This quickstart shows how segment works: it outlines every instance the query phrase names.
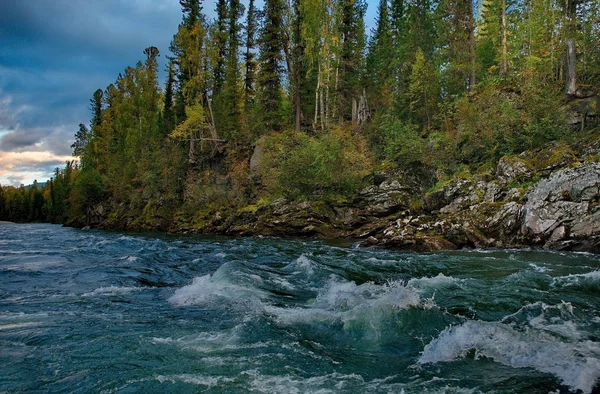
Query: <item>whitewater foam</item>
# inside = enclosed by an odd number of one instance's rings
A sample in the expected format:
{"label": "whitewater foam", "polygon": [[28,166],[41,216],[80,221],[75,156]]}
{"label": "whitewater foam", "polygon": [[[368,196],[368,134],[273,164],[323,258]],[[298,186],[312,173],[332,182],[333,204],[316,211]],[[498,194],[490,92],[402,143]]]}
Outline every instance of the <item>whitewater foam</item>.
{"label": "whitewater foam", "polygon": [[228,279],[220,268],[212,275],[206,275],[194,278],[191,284],[176,290],[174,294],[168,300],[172,305],[180,307],[185,306],[202,306],[220,308],[225,301],[230,307],[247,309],[248,308],[255,309],[260,308],[261,303],[260,299],[265,297],[265,293],[256,288],[237,284]]}
{"label": "whitewater foam", "polygon": [[408,281],[406,285],[408,287],[418,289],[433,288],[437,288],[451,286],[460,286],[464,280],[455,278],[450,276],[446,276],[442,273],[439,273],[437,276],[431,277],[413,278]]}
{"label": "whitewater foam", "polygon": [[230,378],[219,376],[209,376],[190,374],[182,374],[178,375],[159,375],[154,378],[161,383],[167,382],[174,383],[180,382],[190,384],[201,386],[205,386],[207,390],[218,386],[224,383],[228,383],[235,382],[235,378]]}
{"label": "whitewater foam", "polygon": [[527,327],[522,330],[517,330],[511,325],[495,322],[469,321],[461,325],[449,327],[427,345],[426,345],[417,363],[423,364],[452,361],[466,356],[470,351],[475,350],[476,358],[487,357],[499,363],[515,368],[533,368],[541,372],[555,375],[566,385],[573,389],[589,393],[600,376],[600,344],[592,341],[563,342],[558,338],[546,332]]}
{"label": "whitewater foam", "polygon": [[89,292],[82,294],[83,297],[106,296],[110,296],[130,294],[130,293],[142,290],[144,289],[140,287],[127,287],[109,286],[107,287],[101,287]]}
{"label": "whitewater foam", "polygon": [[600,286],[600,270],[596,270],[581,274],[572,274],[565,276],[561,276],[553,278],[552,283],[553,286],[560,286],[564,287],[573,286],[589,285]]}
{"label": "whitewater foam", "polygon": [[267,306],[266,312],[275,316],[278,323],[284,325],[326,323],[342,322],[345,330],[357,325],[369,331],[373,331],[375,338],[379,338],[379,331],[387,326],[382,320],[399,310],[424,305],[416,290],[405,287],[401,281],[391,282],[381,285],[369,282],[358,285],[354,282],[342,280],[336,277],[332,277],[312,302],[305,307],[289,308],[283,308]]}

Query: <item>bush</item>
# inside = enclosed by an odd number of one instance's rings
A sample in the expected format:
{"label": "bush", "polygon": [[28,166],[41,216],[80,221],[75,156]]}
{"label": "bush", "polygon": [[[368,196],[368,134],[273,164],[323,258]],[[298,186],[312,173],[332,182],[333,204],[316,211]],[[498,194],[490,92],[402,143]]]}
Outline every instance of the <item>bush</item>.
{"label": "bush", "polygon": [[87,224],[87,217],[91,208],[104,200],[107,194],[107,189],[103,178],[97,170],[82,170],[76,174],[70,194],[69,199],[71,206],[70,220],[78,222],[84,219]]}
{"label": "bush", "polygon": [[560,93],[554,92],[550,89],[541,89],[533,84],[522,81],[520,91],[508,89],[500,82],[492,80],[479,86],[474,95],[461,98],[457,102],[455,116],[457,126],[456,143],[459,158],[465,163],[480,163],[487,160],[496,160],[505,155],[510,155],[537,148],[550,141],[563,138],[567,135],[566,130],[565,112]]}
{"label": "bush", "polygon": [[304,133],[298,133],[290,131],[271,135],[265,139],[265,154],[261,163],[262,168],[262,182],[271,194],[284,196],[293,199],[335,198],[348,196],[356,192],[362,183],[362,179],[371,171],[372,165],[365,140],[360,136],[343,129],[335,129],[327,133],[314,137]]}
{"label": "bush", "polygon": [[410,122],[402,122],[391,117],[385,117],[381,120],[380,127],[380,132],[382,133],[384,142],[384,156],[386,160],[389,160],[401,165],[407,165],[413,162],[418,162],[423,163],[425,159],[426,140],[422,138],[418,126]]}

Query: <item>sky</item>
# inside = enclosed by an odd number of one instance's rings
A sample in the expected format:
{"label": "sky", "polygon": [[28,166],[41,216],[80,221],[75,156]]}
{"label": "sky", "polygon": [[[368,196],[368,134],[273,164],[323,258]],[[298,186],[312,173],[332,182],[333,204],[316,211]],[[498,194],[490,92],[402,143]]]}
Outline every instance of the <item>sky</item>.
{"label": "sky", "polygon": [[[177,0],[0,0],[0,185],[29,185],[35,180],[42,183],[50,178],[57,167],[63,168],[66,161],[73,160],[71,146],[80,122],[88,125],[91,117],[89,105],[93,92],[98,89],[105,89],[128,66],[133,66],[144,58],[143,50],[152,45],[161,51],[161,68],[163,70],[170,42],[181,20],[181,8]],[[201,2],[208,19],[214,18],[215,0]],[[368,1],[367,26],[374,25],[375,1]]]}

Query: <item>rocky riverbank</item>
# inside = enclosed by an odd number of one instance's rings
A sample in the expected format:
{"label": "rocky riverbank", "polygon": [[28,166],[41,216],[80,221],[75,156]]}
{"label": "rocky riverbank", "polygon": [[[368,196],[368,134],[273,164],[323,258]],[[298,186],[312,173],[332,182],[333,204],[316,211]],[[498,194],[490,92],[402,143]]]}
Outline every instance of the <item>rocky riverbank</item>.
{"label": "rocky riverbank", "polygon": [[96,206],[93,215],[93,227],[134,230],[153,230],[183,233],[203,233],[254,236],[308,237],[321,239],[342,238],[360,239],[361,245],[424,251],[465,248],[509,248],[530,247],[563,250],[580,250],[600,252],[600,165],[597,146],[590,147],[578,155],[563,146],[554,146],[543,150],[502,158],[494,170],[472,175],[456,176],[445,182],[439,182],[434,169],[416,166],[409,169],[373,175],[371,185],[359,192],[353,201],[337,202],[289,201],[283,198],[240,208],[211,209],[194,215],[193,220],[155,215],[142,221],[139,217],[127,216],[125,208],[120,215],[118,206],[108,209],[103,205]]}

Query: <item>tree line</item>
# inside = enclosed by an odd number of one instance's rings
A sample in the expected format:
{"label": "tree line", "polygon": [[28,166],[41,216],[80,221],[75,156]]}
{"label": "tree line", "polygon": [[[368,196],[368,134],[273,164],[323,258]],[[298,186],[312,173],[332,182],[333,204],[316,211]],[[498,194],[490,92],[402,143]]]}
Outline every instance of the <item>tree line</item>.
{"label": "tree line", "polygon": [[367,3],[361,0],[266,0],[261,10],[250,0],[247,8],[238,0],[217,0],[215,20],[207,20],[200,0],[180,0],[183,18],[171,42],[165,87],[161,88],[158,77],[159,50],[153,46],[144,50],[145,59],[123,71],[106,89],[98,89],[91,98],[91,126],[81,125],[72,148],[81,163],[56,173],[51,184],[69,177],[65,211],[51,217],[86,222],[96,204],[105,199],[134,217],[193,215],[198,209],[226,204],[241,206],[279,195],[295,198],[337,198],[352,194],[370,172],[418,163],[433,166],[448,174],[487,165],[500,157],[573,135],[568,126],[568,98],[590,95],[600,85],[600,4],[592,0],[379,0],[375,27],[367,33],[365,23]]}

